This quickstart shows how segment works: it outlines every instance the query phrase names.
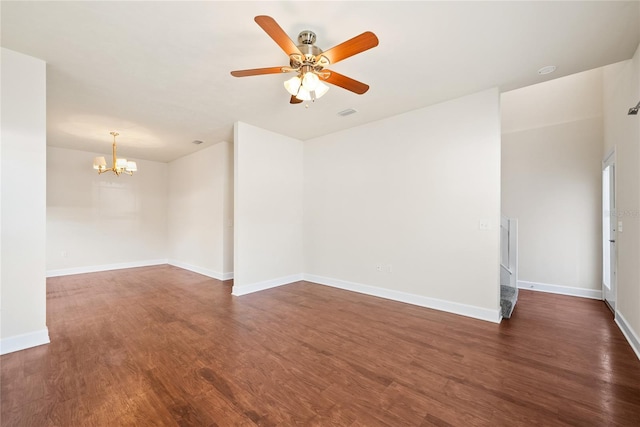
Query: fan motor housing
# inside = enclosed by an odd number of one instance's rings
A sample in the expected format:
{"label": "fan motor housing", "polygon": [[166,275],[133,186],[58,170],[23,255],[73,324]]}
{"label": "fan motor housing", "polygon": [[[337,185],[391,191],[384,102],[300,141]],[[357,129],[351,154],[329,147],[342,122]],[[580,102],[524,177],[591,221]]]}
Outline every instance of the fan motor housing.
{"label": "fan motor housing", "polygon": [[300,51],[305,57],[312,56],[316,56],[322,53],[321,49],[314,45],[304,44],[302,44],[298,46],[298,47]]}
{"label": "fan motor housing", "polygon": [[298,37],[298,41],[299,45],[297,46],[302,54],[304,55],[308,61],[314,60],[309,56],[318,56],[323,51],[315,45],[316,35],[313,31],[309,30],[304,30],[299,33]]}
{"label": "fan motor housing", "polygon": [[298,38],[298,43],[301,44],[307,44],[312,45],[315,43],[316,39],[316,35],[313,31],[309,30],[304,30],[299,33]]}
{"label": "fan motor housing", "polygon": [[297,46],[301,53],[303,54],[304,58],[300,58],[299,55],[290,55],[290,66],[295,69],[297,69],[304,65],[308,65],[312,67],[321,69],[324,65],[317,64],[318,58],[323,51],[314,44],[316,40],[316,35],[313,31],[305,30],[298,34],[298,41],[299,45]]}

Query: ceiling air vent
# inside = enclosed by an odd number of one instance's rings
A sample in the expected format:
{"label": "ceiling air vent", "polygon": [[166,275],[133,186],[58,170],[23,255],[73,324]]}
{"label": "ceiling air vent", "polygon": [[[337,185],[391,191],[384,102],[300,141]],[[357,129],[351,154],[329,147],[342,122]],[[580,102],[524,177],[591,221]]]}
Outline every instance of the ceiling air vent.
{"label": "ceiling air vent", "polygon": [[357,112],[358,111],[352,108],[347,108],[349,109],[346,109],[337,113],[340,116],[347,116],[353,114]]}

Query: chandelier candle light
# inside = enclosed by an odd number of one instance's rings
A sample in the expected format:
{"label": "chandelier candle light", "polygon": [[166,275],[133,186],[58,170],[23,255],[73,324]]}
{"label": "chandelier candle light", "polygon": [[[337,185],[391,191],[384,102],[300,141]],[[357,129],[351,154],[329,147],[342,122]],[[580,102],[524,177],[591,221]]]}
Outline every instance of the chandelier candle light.
{"label": "chandelier candle light", "polygon": [[118,159],[116,155],[116,138],[119,134],[115,131],[109,132],[113,137],[112,151],[113,163],[111,168],[107,168],[105,157],[102,156],[94,158],[93,165],[93,169],[98,170],[99,174],[110,171],[114,172],[118,176],[123,173],[133,176],[133,172],[137,171],[137,164],[133,161],[127,161],[127,159]]}

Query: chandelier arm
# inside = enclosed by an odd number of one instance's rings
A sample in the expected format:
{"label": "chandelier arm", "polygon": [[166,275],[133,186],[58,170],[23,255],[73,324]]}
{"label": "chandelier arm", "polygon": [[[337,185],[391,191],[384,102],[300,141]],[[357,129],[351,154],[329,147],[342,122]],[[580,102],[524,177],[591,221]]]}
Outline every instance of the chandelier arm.
{"label": "chandelier arm", "polygon": [[113,138],[112,151],[113,167],[112,165],[114,172],[116,169],[116,164],[117,160],[116,153],[117,149],[116,148],[116,139],[115,141],[116,135],[114,134]]}

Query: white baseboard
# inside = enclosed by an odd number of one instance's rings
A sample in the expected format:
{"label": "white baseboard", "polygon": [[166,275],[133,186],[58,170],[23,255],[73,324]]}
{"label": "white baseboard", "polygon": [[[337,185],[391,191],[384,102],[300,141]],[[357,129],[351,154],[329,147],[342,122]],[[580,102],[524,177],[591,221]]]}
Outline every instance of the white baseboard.
{"label": "white baseboard", "polygon": [[537,291],[579,297],[602,300],[602,290],[597,290],[564,286],[542,283],[526,281],[519,281],[517,283],[517,287],[521,289]]}
{"label": "white baseboard", "polygon": [[336,279],[308,274],[304,274],[304,280],[306,281],[364,294],[424,307],[460,315],[495,323],[499,323],[501,319],[501,314],[499,309],[494,310],[443,300],[382,288]]}
{"label": "white baseboard", "polygon": [[154,260],[149,260],[129,262],[111,264],[107,264],[95,266],[90,266],[70,268],[63,269],[49,270],[46,271],[46,277],[54,277],[78,274],[90,273],[97,272],[130,268],[142,267],[167,264],[167,259],[158,259]]}
{"label": "white baseboard", "polygon": [[50,343],[50,341],[47,328],[45,327],[44,329],[25,334],[18,335],[6,338],[0,340],[0,355],[2,355],[18,351],[34,347]]}
{"label": "white baseboard", "polygon": [[233,272],[221,273],[216,271],[201,267],[196,266],[176,260],[170,259],[167,264],[174,266],[197,273],[209,277],[222,281],[233,279]]}
{"label": "white baseboard", "polygon": [[300,272],[300,274],[296,274],[279,278],[264,281],[242,286],[233,285],[232,295],[239,296],[280,286],[296,282],[303,280],[303,276]]}
{"label": "white baseboard", "polygon": [[626,320],[622,314],[616,311],[615,316],[615,321],[618,326],[634,351],[639,360],[640,358],[640,339],[633,329]]}

